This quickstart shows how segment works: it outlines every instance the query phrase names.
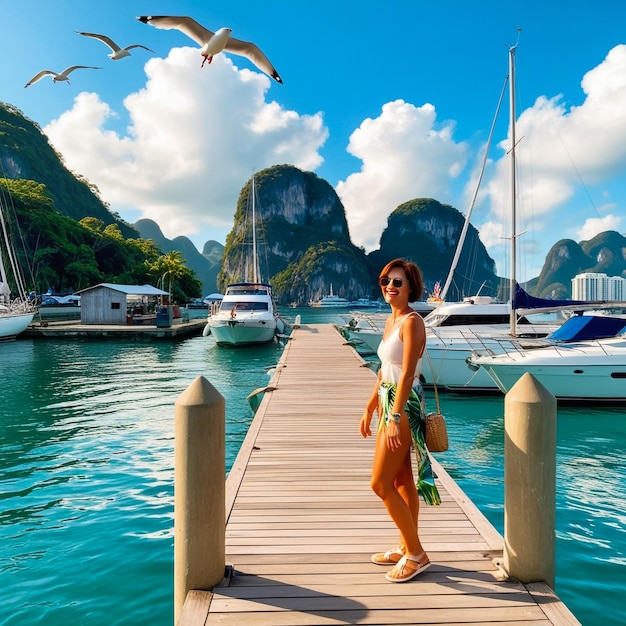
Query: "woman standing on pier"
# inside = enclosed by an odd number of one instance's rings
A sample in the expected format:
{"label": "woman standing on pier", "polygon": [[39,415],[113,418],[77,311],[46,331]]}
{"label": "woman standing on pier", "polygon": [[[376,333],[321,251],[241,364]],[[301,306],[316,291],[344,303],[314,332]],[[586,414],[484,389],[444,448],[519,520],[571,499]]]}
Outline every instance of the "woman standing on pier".
{"label": "woman standing on pier", "polygon": [[[423,282],[421,272],[416,264],[396,258],[385,266],[378,277],[385,301],[391,305],[391,315],[387,318],[384,332],[378,351],[381,365],[375,386],[360,422],[360,431],[363,437],[371,436],[371,421],[375,410],[379,416],[371,483],[371,487],[381,499],[400,533],[400,544],[397,549],[372,555],[372,561],[377,564],[395,566],[385,575],[389,582],[402,582],[410,580],[430,566],[429,558],[423,548],[418,535],[419,490],[428,504],[440,504],[440,499],[433,478],[424,438],[423,390],[420,382],[421,364],[426,342],[426,333],[423,319],[409,306],[409,302],[418,301],[423,295]],[[410,453],[412,440],[417,454],[419,470],[417,489],[413,477]]]}

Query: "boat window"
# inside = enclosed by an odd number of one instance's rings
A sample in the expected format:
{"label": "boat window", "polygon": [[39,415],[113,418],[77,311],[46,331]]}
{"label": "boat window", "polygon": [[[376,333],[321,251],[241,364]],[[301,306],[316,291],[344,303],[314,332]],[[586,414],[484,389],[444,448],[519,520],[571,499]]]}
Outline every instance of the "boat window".
{"label": "boat window", "polygon": [[233,309],[238,312],[251,311],[269,311],[269,306],[267,302],[247,301],[241,301],[236,303],[230,302],[222,302],[221,310],[233,312]]}
{"label": "boat window", "polygon": [[266,287],[260,286],[229,286],[227,293],[229,295],[235,294],[250,295],[268,295],[268,288]]}
{"label": "boat window", "polygon": [[505,314],[501,315],[495,315],[491,314],[479,315],[474,314],[472,315],[450,315],[449,317],[442,321],[441,326],[472,325],[501,324],[505,324],[509,323],[509,315]]}

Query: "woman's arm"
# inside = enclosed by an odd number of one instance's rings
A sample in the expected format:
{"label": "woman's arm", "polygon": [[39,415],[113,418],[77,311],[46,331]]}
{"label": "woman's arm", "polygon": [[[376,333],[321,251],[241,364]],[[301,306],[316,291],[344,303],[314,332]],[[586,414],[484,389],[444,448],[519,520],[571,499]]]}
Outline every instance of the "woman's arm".
{"label": "woman's arm", "polygon": [[392,412],[403,414],[407,402],[412,388],[416,367],[419,359],[422,355],[424,351],[426,342],[426,332],[423,320],[418,314],[410,314],[402,325],[400,332],[400,338],[403,343],[403,350],[402,371],[398,383]]}
{"label": "woman's arm", "polygon": [[381,371],[379,370],[373,392],[368,401],[360,423],[360,431],[362,436],[365,437],[372,435],[370,426],[374,411],[378,409],[378,393],[381,381]]}

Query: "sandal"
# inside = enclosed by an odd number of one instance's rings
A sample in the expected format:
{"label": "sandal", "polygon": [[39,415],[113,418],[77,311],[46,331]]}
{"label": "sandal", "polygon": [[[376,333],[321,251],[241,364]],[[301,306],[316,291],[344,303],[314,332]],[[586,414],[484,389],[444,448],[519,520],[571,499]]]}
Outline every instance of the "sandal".
{"label": "sandal", "polygon": [[[420,558],[414,556],[404,555],[390,572],[385,575],[387,581],[397,583],[409,581],[425,570],[432,564],[424,552]],[[397,569],[401,576],[395,577],[390,575]],[[417,566],[415,569],[409,568],[407,566],[409,562]],[[426,556],[426,561],[422,563],[420,559],[424,556]],[[405,570],[407,570],[408,574],[405,574]]]}
{"label": "sandal", "polygon": [[372,562],[378,565],[395,565],[401,560],[404,555],[401,549],[399,547],[398,549],[374,554],[371,558]]}

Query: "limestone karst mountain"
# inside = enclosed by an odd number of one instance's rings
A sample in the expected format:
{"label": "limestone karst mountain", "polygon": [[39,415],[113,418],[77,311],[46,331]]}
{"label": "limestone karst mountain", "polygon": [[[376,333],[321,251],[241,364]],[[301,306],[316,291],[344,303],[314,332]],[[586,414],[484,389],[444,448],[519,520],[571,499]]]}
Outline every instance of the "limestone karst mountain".
{"label": "limestone karst mountain", "polygon": [[615,231],[605,231],[588,240],[578,243],[570,239],[563,239],[554,244],[546,257],[545,263],[539,276],[531,285],[533,294],[539,297],[548,298],[571,298],[571,279],[576,275],[582,273],[603,273],[609,276],[620,276],[626,279],[626,237]]}
{"label": "limestone karst mountain", "polygon": [[[443,282],[447,275],[464,219],[458,209],[429,198],[410,199],[391,211],[386,228],[381,234],[379,248],[367,254],[352,243],[344,208],[332,186],[314,173],[302,171],[292,165],[276,165],[255,174],[259,198],[257,209],[262,236],[266,244],[261,251],[265,279],[271,281],[281,302],[303,304],[333,292],[348,299],[379,296],[376,277],[381,267],[391,258],[402,256],[414,260],[423,270],[427,292],[431,292],[436,281]],[[125,237],[152,238],[164,251],[179,250],[203,284],[204,295],[224,288],[225,284],[243,277],[242,244],[245,240],[245,220],[250,181],[243,185],[237,205],[233,210],[233,228],[224,246],[216,241],[207,241],[201,254],[187,237],[165,238],[159,226],[150,220],[140,220],[133,226],[108,209],[94,184],[68,170],[37,124],[26,118],[13,106],[0,103],[0,177],[23,182],[23,189],[39,189],[23,196],[23,203],[33,202],[32,210],[42,211],[38,198],[45,198],[46,209],[77,220],[94,217],[105,225],[116,225]],[[607,231],[587,241],[560,240],[551,248],[539,277],[524,285],[532,295],[551,298],[571,296],[571,279],[580,272],[602,272],[612,276],[626,276],[626,238],[620,233]],[[495,271],[495,261],[490,258],[474,227],[470,225],[466,243],[448,297],[453,300],[479,292],[507,299],[508,295]],[[97,280],[98,267],[93,269],[93,280]]]}

